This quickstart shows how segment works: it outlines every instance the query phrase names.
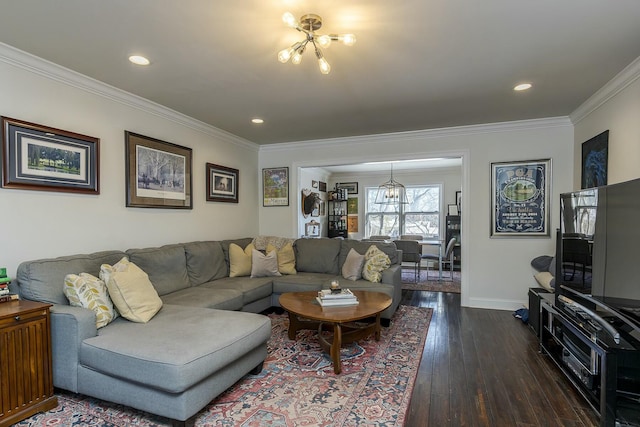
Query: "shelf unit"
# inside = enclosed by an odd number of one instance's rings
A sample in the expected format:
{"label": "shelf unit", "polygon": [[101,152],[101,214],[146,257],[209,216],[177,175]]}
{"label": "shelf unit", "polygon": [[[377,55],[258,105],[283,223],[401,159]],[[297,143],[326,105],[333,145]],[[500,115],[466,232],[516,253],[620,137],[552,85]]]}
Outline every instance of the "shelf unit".
{"label": "shelf unit", "polygon": [[[633,423],[640,419],[640,404],[636,401],[640,395],[637,366],[640,362],[640,343],[620,338],[618,342],[588,317],[572,316],[561,311],[554,301],[554,294],[540,294],[540,307],[539,332],[540,346],[543,353],[547,354],[564,375],[595,411],[600,415],[600,427],[612,427],[620,425],[638,425]],[[608,321],[614,324],[613,320]]]}
{"label": "shelf unit", "polygon": [[459,269],[461,265],[461,219],[460,215],[446,215],[446,234],[445,245],[451,238],[456,237],[456,244],[454,250],[454,268]]}
{"label": "shelf unit", "polygon": [[327,229],[329,238],[341,237],[346,238],[348,237],[347,223],[347,202],[346,191],[341,191],[339,192],[330,192],[329,195],[327,216],[328,220]]}

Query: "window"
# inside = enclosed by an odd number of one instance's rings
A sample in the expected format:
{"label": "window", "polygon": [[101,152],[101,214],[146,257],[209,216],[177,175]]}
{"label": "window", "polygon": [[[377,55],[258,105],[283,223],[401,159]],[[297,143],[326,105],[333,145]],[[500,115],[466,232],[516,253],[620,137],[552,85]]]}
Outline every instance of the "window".
{"label": "window", "polygon": [[427,237],[440,238],[440,201],[441,185],[425,185],[423,186],[408,186],[406,189],[408,204],[383,205],[375,203],[378,187],[372,187],[366,188],[366,225],[365,236],[378,235],[388,235],[396,238],[403,234],[417,234]]}

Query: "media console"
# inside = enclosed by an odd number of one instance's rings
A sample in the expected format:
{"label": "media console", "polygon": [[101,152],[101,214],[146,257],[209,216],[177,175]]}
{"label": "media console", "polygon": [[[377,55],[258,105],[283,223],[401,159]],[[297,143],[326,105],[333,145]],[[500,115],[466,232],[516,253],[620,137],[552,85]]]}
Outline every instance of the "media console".
{"label": "media console", "polygon": [[578,302],[566,297],[556,299],[554,294],[540,294],[539,336],[541,351],[547,354],[599,415],[601,426],[640,426],[640,340],[625,332],[624,324],[604,310],[589,309]]}

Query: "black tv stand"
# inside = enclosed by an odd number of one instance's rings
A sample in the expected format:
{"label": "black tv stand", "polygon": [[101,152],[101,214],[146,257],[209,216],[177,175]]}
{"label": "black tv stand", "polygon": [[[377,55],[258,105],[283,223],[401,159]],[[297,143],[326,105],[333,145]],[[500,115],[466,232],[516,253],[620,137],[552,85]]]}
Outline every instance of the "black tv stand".
{"label": "black tv stand", "polygon": [[611,320],[580,305],[565,301],[556,301],[555,294],[541,294],[539,335],[541,352],[548,355],[590,405],[600,415],[600,426],[640,426],[640,343],[628,335],[621,334],[609,323]]}

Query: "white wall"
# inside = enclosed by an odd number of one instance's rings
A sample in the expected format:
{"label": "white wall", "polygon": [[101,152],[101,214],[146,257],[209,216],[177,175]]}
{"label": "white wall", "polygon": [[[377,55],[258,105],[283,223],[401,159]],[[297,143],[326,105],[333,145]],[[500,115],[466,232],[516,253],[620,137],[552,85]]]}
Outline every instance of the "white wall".
{"label": "white wall", "polygon": [[[313,181],[319,183],[323,181],[326,185],[331,173],[321,168],[306,168],[301,170],[299,177],[298,186],[291,186],[292,195],[290,202],[297,200],[298,211],[297,220],[297,233],[294,237],[300,237],[305,236],[306,229],[305,225],[312,221],[320,223],[320,235],[326,237],[328,232],[326,228],[327,219],[326,210],[327,192],[323,192],[313,186]],[[310,216],[305,217],[302,212],[302,189],[308,190],[315,193],[318,193],[325,204],[325,215],[316,217]],[[327,184],[327,190],[330,188]],[[300,189],[299,191],[295,189]]]}
{"label": "white wall", "polygon": [[[9,276],[14,277],[18,263],[25,260],[110,249],[123,249],[197,240],[232,238],[256,235],[258,230],[257,208],[258,204],[258,150],[256,145],[227,134],[189,118],[65,70],[0,44],[0,115],[100,138],[100,195],[85,195],[0,188],[0,239],[0,266],[7,266]],[[124,134],[125,129],[193,149],[193,210],[129,208],[125,207],[125,175]],[[239,204],[206,202],[205,166],[208,162],[239,169]]]}
{"label": "white wall", "polygon": [[[424,131],[336,139],[301,143],[291,143],[262,146],[260,150],[260,168],[289,166],[292,174],[291,182],[297,182],[297,171],[299,167],[345,164],[373,161],[436,157],[462,157],[462,206],[462,259],[462,305],[513,310],[526,302],[527,289],[534,285],[530,261],[536,256],[553,253],[555,249],[554,231],[558,225],[558,194],[571,189],[573,177],[573,127],[567,118],[557,118]],[[493,239],[489,237],[491,200],[490,195],[490,162],[542,159],[552,158],[551,212],[550,238],[509,238]],[[297,210],[290,206],[277,208],[260,208],[260,233],[294,237],[297,231],[295,223]]]}
{"label": "white wall", "polygon": [[640,58],[638,58],[595,94],[572,115],[572,119],[575,125],[575,160],[574,189],[579,189],[581,184],[581,149],[582,143],[606,130],[609,130],[608,161],[608,184],[626,181],[640,177]]}

